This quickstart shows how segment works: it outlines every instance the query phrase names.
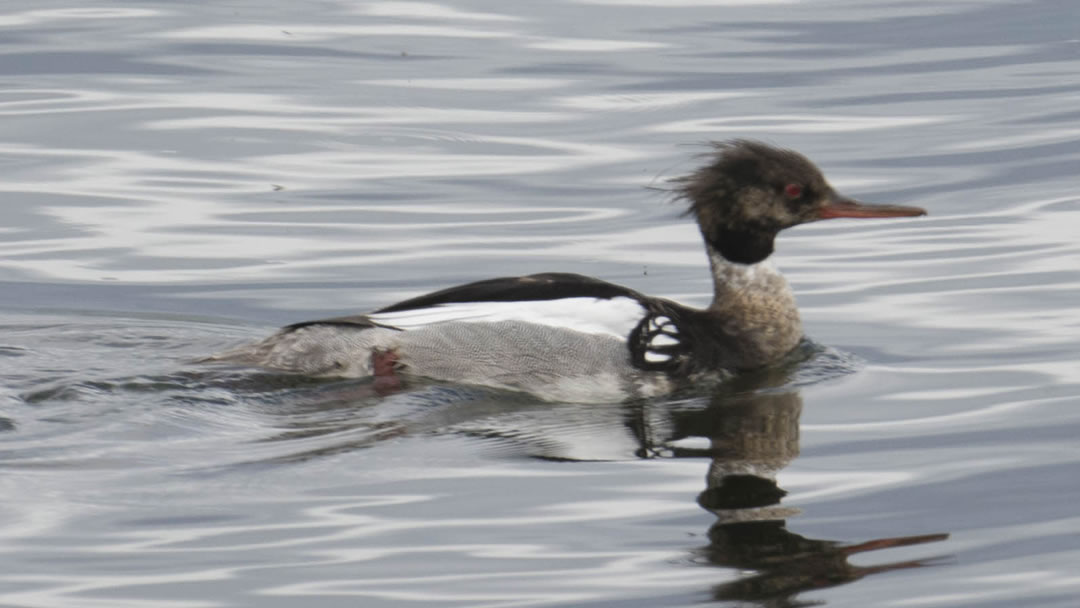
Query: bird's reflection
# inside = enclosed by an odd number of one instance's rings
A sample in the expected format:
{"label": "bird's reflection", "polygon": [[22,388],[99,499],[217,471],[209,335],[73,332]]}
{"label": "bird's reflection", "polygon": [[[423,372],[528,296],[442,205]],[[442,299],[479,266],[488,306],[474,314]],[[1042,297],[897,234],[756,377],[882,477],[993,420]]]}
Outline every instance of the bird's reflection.
{"label": "bird's reflection", "polygon": [[696,496],[699,505],[717,517],[708,530],[709,545],[693,550],[700,559],[710,565],[750,572],[748,576],[716,586],[711,592],[717,600],[738,601],[765,608],[781,608],[812,605],[798,598],[803,592],[845,584],[879,572],[930,565],[932,560],[898,561],[864,568],[848,562],[854,554],[944,540],[946,533],[877,539],[854,543],[810,538],[789,531],[786,522],[800,511],[781,503],[787,492],[777,484],[777,474],[799,455],[800,384],[816,382],[835,373],[843,364],[813,351],[787,365],[737,377],[711,389],[707,395],[698,393],[662,401],[582,406],[578,404],[554,405],[507,394],[463,387],[419,386],[388,398],[372,394],[370,385],[351,383],[293,387],[287,392],[290,409],[277,414],[288,421],[269,442],[290,445],[297,437],[342,436],[342,424],[352,425],[358,432],[342,440],[274,456],[274,460],[305,460],[339,452],[372,447],[389,438],[434,434],[476,437],[505,453],[557,461],[639,458],[708,458],[705,488]]}
{"label": "bird's reflection", "polygon": [[849,557],[858,553],[943,540],[948,535],[939,534],[877,539],[854,544],[805,537],[787,530],[786,519],[798,513],[796,509],[779,506],[786,493],[777,483],[776,474],[799,454],[799,419],[802,403],[798,390],[773,392],[771,384],[782,384],[783,377],[756,377],[757,388],[743,392],[747,386],[730,385],[715,394],[707,408],[673,417],[671,444],[688,437],[707,437],[709,447],[696,450],[674,450],[674,456],[708,455],[711,459],[706,479],[706,487],[698,496],[698,504],[718,517],[708,532],[709,544],[699,552],[711,564],[755,573],[712,589],[716,600],[740,601],[771,608],[814,605],[797,598],[802,592],[849,583],[875,573],[928,565],[930,560],[899,561],[864,568],[847,562]]}

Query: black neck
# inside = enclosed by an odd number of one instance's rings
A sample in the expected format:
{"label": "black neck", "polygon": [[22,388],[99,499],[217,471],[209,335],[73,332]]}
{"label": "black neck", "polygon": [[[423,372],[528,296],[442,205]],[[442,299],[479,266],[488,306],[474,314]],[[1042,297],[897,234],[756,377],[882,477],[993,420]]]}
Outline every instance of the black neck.
{"label": "black neck", "polygon": [[744,264],[753,264],[763,261],[771,255],[774,249],[775,232],[752,230],[738,230],[718,229],[706,236],[707,242],[726,259],[732,262]]}

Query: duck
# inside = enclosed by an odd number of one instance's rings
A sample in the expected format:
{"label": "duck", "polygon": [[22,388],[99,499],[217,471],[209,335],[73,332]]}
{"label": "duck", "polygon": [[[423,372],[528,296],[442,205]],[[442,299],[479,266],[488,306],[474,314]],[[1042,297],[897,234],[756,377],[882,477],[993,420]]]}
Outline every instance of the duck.
{"label": "duck", "polygon": [[596,278],[556,272],[480,280],[413,297],[368,313],[293,323],[262,340],[207,357],[206,362],[254,367],[309,376],[349,378],[371,377],[382,386],[400,387],[402,379],[415,378],[523,392],[547,401],[596,402],[655,397],[704,382],[720,382],[739,373],[775,364],[797,347],[804,335],[793,291],[770,259],[778,232],[797,225],[835,218],[899,218],[926,215],[920,207],[865,203],[839,194],[826,180],[820,169],[801,153],[755,140],[738,139],[709,143],[699,169],[669,182],[673,198],[686,204],[685,215],[692,217],[700,229],[713,278],[713,301],[702,310]]}

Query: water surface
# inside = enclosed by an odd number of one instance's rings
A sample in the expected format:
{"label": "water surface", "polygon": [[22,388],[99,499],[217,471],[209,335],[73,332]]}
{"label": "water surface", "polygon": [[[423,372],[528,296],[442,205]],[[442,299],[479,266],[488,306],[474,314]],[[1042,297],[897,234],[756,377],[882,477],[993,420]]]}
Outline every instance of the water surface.
{"label": "water surface", "polygon": [[[1080,165],[1080,9],[1068,1],[911,3],[581,0],[540,4],[486,2],[72,3],[15,1],[0,10],[0,604],[7,606],[685,606],[1074,606],[1078,592],[1080,384],[1077,169]],[[357,312],[464,280],[556,270],[589,274],[691,304],[704,305],[711,290],[697,230],[654,187],[693,168],[704,141],[749,136],[801,150],[819,163],[839,190],[862,199],[926,207],[930,217],[885,222],[840,221],[800,227],[781,236],[776,257],[798,294],[810,342],[784,364],[721,387],[650,402],[580,406],[458,386],[418,384],[386,396],[364,381],[317,381],[239,370],[207,370],[190,361],[297,320]]]}

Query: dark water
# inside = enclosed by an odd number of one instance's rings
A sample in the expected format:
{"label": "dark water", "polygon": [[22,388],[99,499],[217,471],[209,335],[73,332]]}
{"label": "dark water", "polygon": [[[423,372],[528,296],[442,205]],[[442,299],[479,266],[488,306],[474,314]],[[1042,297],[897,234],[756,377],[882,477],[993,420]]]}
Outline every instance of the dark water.
{"label": "dark water", "polygon": [[[1080,315],[1080,181],[1080,6],[1073,2],[805,2],[581,0],[574,2],[164,2],[71,3],[15,1],[0,9],[0,605],[13,607],[410,606],[1075,606],[1080,588]],[[693,304],[705,303],[710,287],[696,230],[648,186],[691,169],[701,141],[756,137],[801,150],[820,163],[839,190],[869,200],[924,206],[932,215],[914,220],[822,223],[784,233],[776,259],[796,288],[812,342],[785,364],[720,388],[654,402],[601,405],[540,404],[518,396],[435,384],[385,396],[363,381],[324,382],[192,366],[190,359],[262,335],[280,323],[362,310],[463,280],[550,270],[586,273]]]}

